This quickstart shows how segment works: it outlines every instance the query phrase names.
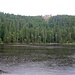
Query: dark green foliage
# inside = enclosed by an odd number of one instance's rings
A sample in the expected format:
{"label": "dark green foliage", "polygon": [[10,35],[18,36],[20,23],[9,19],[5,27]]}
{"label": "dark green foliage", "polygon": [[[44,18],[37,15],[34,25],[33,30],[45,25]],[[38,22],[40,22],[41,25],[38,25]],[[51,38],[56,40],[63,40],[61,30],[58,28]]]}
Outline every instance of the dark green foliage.
{"label": "dark green foliage", "polygon": [[0,37],[0,43],[2,43],[2,39]]}
{"label": "dark green foliage", "polygon": [[75,16],[63,15],[52,16],[48,19],[45,20],[42,16],[25,16],[17,15],[9,14],[1,13],[0,11],[0,42],[9,43],[11,42],[14,43],[20,42],[25,43],[45,43],[43,44],[48,43],[70,43],[75,42]]}

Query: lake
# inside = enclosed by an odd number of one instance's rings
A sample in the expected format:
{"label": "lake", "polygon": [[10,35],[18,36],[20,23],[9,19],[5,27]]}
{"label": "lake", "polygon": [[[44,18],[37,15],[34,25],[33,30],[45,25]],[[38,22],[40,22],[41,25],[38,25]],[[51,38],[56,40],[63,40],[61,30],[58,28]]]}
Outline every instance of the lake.
{"label": "lake", "polygon": [[73,45],[49,45],[48,46],[40,45],[42,46],[38,45],[19,45],[21,44],[16,45],[4,44],[5,45],[0,45],[0,75],[75,75],[75,46]]}

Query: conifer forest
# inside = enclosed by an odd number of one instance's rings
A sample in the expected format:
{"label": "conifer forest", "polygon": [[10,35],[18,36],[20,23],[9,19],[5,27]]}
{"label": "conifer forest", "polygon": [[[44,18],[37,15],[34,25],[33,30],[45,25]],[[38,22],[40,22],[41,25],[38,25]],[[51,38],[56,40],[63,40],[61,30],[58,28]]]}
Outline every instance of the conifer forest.
{"label": "conifer forest", "polygon": [[25,44],[33,43],[45,43],[43,44],[48,43],[75,43],[75,16],[67,15],[61,15],[51,16],[48,18],[46,19],[42,17],[44,16],[24,16],[11,14],[0,12],[0,43],[27,43]]}

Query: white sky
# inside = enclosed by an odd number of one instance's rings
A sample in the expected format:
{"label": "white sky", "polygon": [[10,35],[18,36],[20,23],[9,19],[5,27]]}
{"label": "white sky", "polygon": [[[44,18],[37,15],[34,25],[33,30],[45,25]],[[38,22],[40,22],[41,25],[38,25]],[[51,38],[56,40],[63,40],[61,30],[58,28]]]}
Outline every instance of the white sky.
{"label": "white sky", "polygon": [[15,14],[24,15],[29,15],[33,16],[38,15],[48,15],[53,14],[51,15],[64,14],[71,15],[75,15],[75,0],[0,0],[0,12],[3,12],[13,14],[11,13]]}

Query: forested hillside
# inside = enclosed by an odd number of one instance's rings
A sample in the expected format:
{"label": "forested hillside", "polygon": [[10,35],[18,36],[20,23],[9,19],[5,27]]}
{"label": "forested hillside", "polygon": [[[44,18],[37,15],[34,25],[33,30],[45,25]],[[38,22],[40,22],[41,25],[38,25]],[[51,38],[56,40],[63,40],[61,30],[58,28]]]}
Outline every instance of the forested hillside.
{"label": "forested hillside", "polygon": [[75,16],[63,15],[51,16],[50,18],[46,19],[45,19],[41,16],[23,16],[19,15],[7,14],[0,12],[0,42],[7,43],[19,43],[17,42],[22,43],[45,43],[43,44],[48,43],[74,43],[75,41]]}

